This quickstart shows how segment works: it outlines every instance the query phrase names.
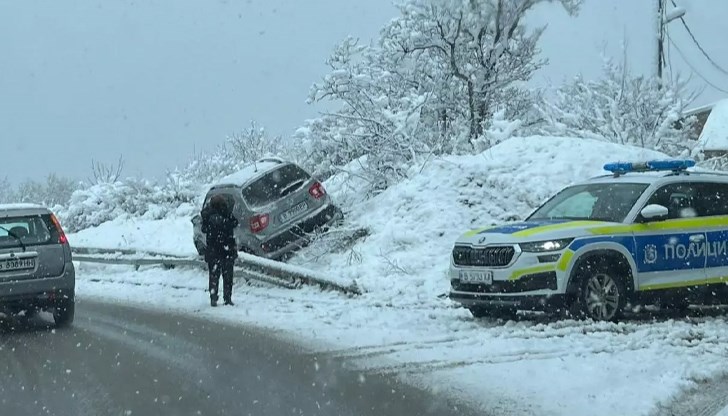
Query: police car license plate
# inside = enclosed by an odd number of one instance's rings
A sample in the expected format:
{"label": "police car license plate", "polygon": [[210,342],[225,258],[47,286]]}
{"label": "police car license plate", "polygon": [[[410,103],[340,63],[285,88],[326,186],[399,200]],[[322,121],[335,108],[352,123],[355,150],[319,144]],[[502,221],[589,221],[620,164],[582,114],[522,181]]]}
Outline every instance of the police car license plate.
{"label": "police car license plate", "polygon": [[492,284],[493,280],[493,271],[459,271],[460,283],[473,284],[484,284],[488,285]]}
{"label": "police car license plate", "polygon": [[8,260],[0,261],[0,272],[14,271],[35,269],[35,259],[31,258],[27,258],[25,259],[12,259]]}
{"label": "police car license plate", "polygon": [[281,222],[286,222],[291,219],[300,214],[308,210],[308,205],[306,201],[303,201],[290,209],[281,214],[280,217]]}

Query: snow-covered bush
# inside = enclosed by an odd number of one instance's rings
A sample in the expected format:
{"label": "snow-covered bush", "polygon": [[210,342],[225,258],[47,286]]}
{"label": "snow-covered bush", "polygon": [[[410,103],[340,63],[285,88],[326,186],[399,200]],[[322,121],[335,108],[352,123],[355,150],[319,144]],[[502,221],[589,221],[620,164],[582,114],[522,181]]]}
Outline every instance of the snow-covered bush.
{"label": "snow-covered bush", "polygon": [[[500,135],[516,126],[504,127],[503,121],[524,119],[532,109],[533,95],[524,82],[547,61],[537,59],[537,43],[545,28],[527,29],[522,19],[535,6],[549,0],[407,0],[398,6],[401,15],[381,29],[379,38],[372,45],[362,45],[349,37],[336,48],[327,62],[331,69],[321,82],[313,84],[308,102],[329,100],[341,105],[340,109],[308,122],[296,135],[305,150],[304,162],[320,173],[329,174],[353,160],[367,155],[368,167],[362,174],[366,176],[372,190],[381,190],[400,180],[411,165],[428,160],[434,155],[468,151],[498,140],[494,135]],[[556,0],[570,13],[577,13],[581,0]],[[498,126],[490,124],[499,109]]]}
{"label": "snow-covered bush", "polygon": [[150,219],[159,219],[185,211],[179,208],[184,205],[191,205],[197,195],[187,189],[175,187],[170,178],[167,183],[160,185],[144,180],[129,178],[124,180],[111,183],[102,182],[84,189],[80,189],[73,193],[68,207],[58,212],[69,231],[76,231],[95,226],[120,217],[138,217]]}
{"label": "snow-covered bush", "polygon": [[695,142],[688,139],[694,120],[681,120],[683,112],[696,95],[687,89],[687,83],[679,79],[672,82],[663,82],[656,78],[630,74],[626,62],[618,63],[611,59],[604,59],[603,78],[596,80],[586,80],[581,75],[557,89],[554,97],[543,100],[539,107],[546,123],[540,131],[547,134],[592,138],[658,150],[676,156],[688,153]]}

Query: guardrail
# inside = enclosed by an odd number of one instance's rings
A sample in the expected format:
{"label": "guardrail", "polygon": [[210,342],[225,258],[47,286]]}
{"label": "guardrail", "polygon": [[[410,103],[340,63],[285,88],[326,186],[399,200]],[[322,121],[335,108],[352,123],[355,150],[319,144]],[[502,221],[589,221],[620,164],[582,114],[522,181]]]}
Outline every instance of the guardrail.
{"label": "guardrail", "polygon": [[[235,277],[259,281],[291,289],[299,288],[302,284],[319,286],[323,290],[336,290],[345,294],[360,295],[361,291],[354,282],[346,283],[327,278],[313,271],[284,263],[261,258],[243,253],[239,257],[235,264]],[[207,268],[206,263],[199,257],[187,257],[166,253],[126,249],[109,249],[89,247],[72,247],[73,261],[104,264],[129,265],[138,268],[142,266],[192,267]]]}

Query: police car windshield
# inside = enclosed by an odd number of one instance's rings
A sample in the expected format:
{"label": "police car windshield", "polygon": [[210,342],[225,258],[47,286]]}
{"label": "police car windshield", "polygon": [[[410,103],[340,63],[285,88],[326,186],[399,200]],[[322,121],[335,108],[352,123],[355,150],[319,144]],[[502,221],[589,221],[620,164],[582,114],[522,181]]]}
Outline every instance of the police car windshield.
{"label": "police car windshield", "polygon": [[569,187],[563,190],[543,205],[530,216],[527,220],[554,220],[558,219],[603,221],[616,222],[623,222],[635,203],[647,188],[648,184],[630,183],[596,183]]}

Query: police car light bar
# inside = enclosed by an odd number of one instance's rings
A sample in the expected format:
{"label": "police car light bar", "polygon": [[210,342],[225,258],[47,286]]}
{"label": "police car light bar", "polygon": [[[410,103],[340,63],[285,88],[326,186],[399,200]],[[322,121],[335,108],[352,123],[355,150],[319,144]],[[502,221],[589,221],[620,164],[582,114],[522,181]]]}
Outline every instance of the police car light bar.
{"label": "police car light bar", "polygon": [[665,171],[683,171],[691,167],[695,166],[695,161],[686,159],[684,160],[658,160],[643,162],[618,162],[605,164],[603,168],[605,170],[617,174],[622,174],[632,172]]}

